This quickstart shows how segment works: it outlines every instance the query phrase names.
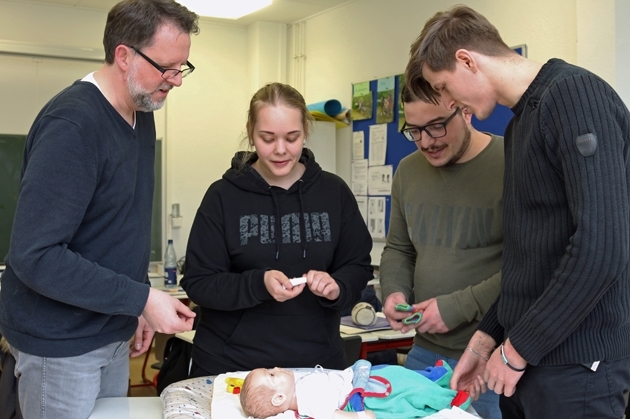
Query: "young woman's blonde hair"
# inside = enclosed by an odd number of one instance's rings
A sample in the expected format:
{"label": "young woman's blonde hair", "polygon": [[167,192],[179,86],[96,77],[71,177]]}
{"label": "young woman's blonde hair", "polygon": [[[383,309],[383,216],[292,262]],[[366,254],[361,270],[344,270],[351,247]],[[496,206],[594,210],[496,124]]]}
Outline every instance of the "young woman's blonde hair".
{"label": "young woman's blonde hair", "polygon": [[[243,139],[243,146],[245,141],[250,150],[253,150],[253,144],[254,130],[258,117],[260,109],[266,106],[277,106],[282,105],[291,108],[299,110],[302,117],[302,127],[305,139],[307,139],[311,131],[314,119],[308,110],[303,96],[292,86],[281,83],[276,82],[266,84],[255,93],[251,99],[247,115],[246,131],[247,137]],[[251,158],[253,153],[242,153],[242,158],[240,162],[241,169]]]}
{"label": "young woman's blonde hair", "polygon": [[246,126],[247,134],[250,144],[253,140],[253,134],[260,109],[267,105],[275,106],[282,105],[299,110],[302,116],[304,137],[307,139],[311,129],[311,125],[313,118],[306,106],[304,98],[296,89],[289,85],[275,82],[266,85],[261,88],[255,93],[250,101]]}

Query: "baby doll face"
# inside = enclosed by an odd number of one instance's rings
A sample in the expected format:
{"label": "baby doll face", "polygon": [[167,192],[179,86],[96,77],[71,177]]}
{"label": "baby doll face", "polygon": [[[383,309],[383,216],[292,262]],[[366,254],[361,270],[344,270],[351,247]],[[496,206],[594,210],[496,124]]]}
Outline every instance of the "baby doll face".
{"label": "baby doll face", "polygon": [[249,380],[251,380],[253,388],[260,386],[263,386],[275,389],[276,393],[282,393],[290,397],[294,392],[295,380],[293,371],[283,369],[278,367],[271,369],[260,368],[253,370],[250,374]]}

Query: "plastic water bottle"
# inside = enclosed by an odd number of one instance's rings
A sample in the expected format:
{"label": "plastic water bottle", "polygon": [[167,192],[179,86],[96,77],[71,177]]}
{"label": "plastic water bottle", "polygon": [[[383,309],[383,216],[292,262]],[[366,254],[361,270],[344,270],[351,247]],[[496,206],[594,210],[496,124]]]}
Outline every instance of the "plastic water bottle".
{"label": "plastic water bottle", "polygon": [[177,286],[177,260],[176,255],[173,244],[173,240],[169,238],[164,258],[165,284],[165,288],[173,288]]}

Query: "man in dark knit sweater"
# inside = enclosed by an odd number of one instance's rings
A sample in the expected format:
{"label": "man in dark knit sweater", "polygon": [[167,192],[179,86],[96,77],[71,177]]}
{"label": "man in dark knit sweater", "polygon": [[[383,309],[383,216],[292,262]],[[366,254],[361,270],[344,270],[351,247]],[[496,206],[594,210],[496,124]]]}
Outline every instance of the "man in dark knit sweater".
{"label": "man in dark knit sweater", "polygon": [[503,42],[497,30],[484,17],[468,7],[459,6],[431,17],[411,49],[405,80],[416,95],[440,99],[447,108],[462,107],[482,119],[490,115],[497,103],[510,107],[515,114],[505,132],[505,170],[503,204],[504,242],[501,293],[482,321],[455,370],[451,385],[468,389],[474,394],[486,387],[502,395],[500,405],[504,418],[622,418],[625,409],[624,396],[630,387],[630,235],[630,114],[620,98],[606,82],[588,71],[554,58],[543,65],[519,56]]}
{"label": "man in dark knit sweater", "polygon": [[155,125],[152,111],[160,108],[172,88],[181,85],[181,78],[193,69],[189,62],[190,34],[198,32],[197,15],[172,0],[126,0],[113,7],[109,13],[104,34],[105,62],[102,68],[65,89],[47,103],[36,118],[28,135],[24,153],[20,192],[5,271],[1,278],[0,307],[0,333],[6,338],[15,357],[20,407],[25,418],[88,418],[97,398],[126,396],[129,373],[129,355],[137,356],[148,350],[155,331],[173,333],[191,329],[194,315],[185,305],[161,291],[150,288],[147,274],[150,254],[151,211],[154,183]]}

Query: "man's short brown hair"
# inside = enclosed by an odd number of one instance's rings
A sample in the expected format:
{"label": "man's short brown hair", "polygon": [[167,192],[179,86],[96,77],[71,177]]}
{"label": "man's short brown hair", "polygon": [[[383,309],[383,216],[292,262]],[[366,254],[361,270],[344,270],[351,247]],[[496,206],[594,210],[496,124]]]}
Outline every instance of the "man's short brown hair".
{"label": "man's short brown hair", "polygon": [[439,102],[439,95],[422,76],[422,71],[424,66],[435,72],[446,70],[450,71],[454,70],[456,61],[455,54],[458,49],[465,49],[493,57],[503,56],[514,53],[503,41],[498,31],[484,16],[467,6],[459,5],[447,11],[437,13],[427,21],[421,33],[411,46],[410,57],[405,73],[406,83],[414,95],[425,101],[435,103]]}
{"label": "man's short brown hair", "polygon": [[162,25],[172,25],[178,28],[183,34],[199,34],[198,15],[173,0],[123,0],[115,5],[108,13],[103,40],[105,52],[105,62],[111,65],[114,61],[115,51],[118,45],[133,46],[140,49],[151,45],[155,34]]}

